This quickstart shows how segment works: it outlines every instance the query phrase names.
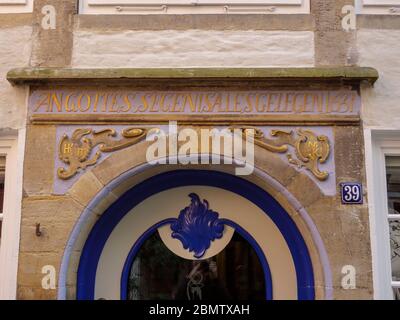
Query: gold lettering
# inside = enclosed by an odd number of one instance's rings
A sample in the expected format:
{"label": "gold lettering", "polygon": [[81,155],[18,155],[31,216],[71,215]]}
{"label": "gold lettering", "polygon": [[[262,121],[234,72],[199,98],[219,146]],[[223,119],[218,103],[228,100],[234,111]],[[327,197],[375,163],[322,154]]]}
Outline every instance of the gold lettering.
{"label": "gold lettering", "polygon": [[[304,112],[305,107],[304,102],[304,93],[297,93],[294,95],[293,102],[293,106],[292,110],[296,113],[300,113]],[[297,98],[302,95],[303,95],[303,105],[298,106],[297,103]]]}
{"label": "gold lettering", "polygon": [[141,98],[143,104],[143,108],[138,108],[139,110],[137,111],[144,112],[149,108],[149,104],[146,98],[146,94],[143,94]]}
{"label": "gold lettering", "polygon": [[34,109],[34,112],[36,112],[43,106],[47,106],[47,112],[50,112],[50,98],[51,94],[49,93],[45,95],[40,95],[44,98],[43,99],[39,100]]}
{"label": "gold lettering", "polygon": [[331,94],[329,91],[327,94],[327,100],[326,113],[331,113],[332,111],[332,102],[333,104]]}
{"label": "gold lettering", "polygon": [[[93,106],[93,112],[97,112],[97,109],[99,98],[99,93],[96,93],[95,98],[95,100]],[[105,94],[100,94],[100,95],[104,95]]]}
{"label": "gold lettering", "polygon": [[[91,98],[89,94],[81,94],[78,99],[78,108],[81,112],[85,112],[89,110],[91,106]],[[87,100],[87,104],[85,108],[82,108],[82,100],[85,96]]]}
{"label": "gold lettering", "polygon": [[157,94],[152,94],[153,99],[152,102],[152,106],[150,108],[149,112],[159,112],[159,108],[157,107],[160,107],[156,104],[157,100],[157,96],[158,98]]}
{"label": "gold lettering", "polygon": [[226,95],[226,99],[225,110],[223,111],[228,112],[233,110],[230,110],[230,93],[227,93]]}
{"label": "gold lettering", "polygon": [[125,108],[122,106],[119,107],[119,112],[129,112],[132,107],[132,103],[130,99],[131,96],[133,96],[133,101],[135,98],[135,94],[125,94],[123,98],[124,101],[126,105]]}
{"label": "gold lettering", "polygon": [[313,96],[312,103],[314,112],[317,112],[322,113],[323,111],[323,95],[319,93],[314,93]]}
{"label": "gold lettering", "polygon": [[109,107],[109,112],[118,112],[119,110],[118,106],[116,109],[117,102],[118,101],[117,99],[119,95],[120,97],[120,94],[114,94],[112,98],[110,108]]}
{"label": "gold lettering", "polygon": [[178,112],[182,111],[177,107],[179,106],[178,101],[179,103],[180,93],[179,95],[178,93],[174,95],[174,98],[172,108],[172,112]]}
{"label": "gold lettering", "polygon": [[[190,107],[192,113],[195,113],[196,111],[196,104],[194,101],[193,103],[193,98],[191,94],[190,93],[186,93],[188,94],[185,94],[185,98],[183,106],[184,109],[187,103],[189,103],[189,107]],[[197,102],[198,97],[196,94],[196,102]]]}
{"label": "gold lettering", "polygon": [[167,93],[161,95],[160,104],[160,108],[162,112],[168,112],[172,109],[171,106],[171,105],[166,104],[165,101],[166,99],[168,102],[168,98],[171,97],[171,94]]}
{"label": "gold lettering", "polygon": [[273,94],[271,93],[268,94],[267,102],[264,109],[265,112],[270,112],[271,110],[271,102]]}
{"label": "gold lettering", "polygon": [[80,148],[82,147],[78,148],[77,147],[76,152],[78,157],[80,157],[84,155],[85,153],[85,148]]}
{"label": "gold lettering", "polygon": [[72,152],[73,143],[65,143],[63,149],[63,153],[66,154],[71,154]]}
{"label": "gold lettering", "polygon": [[108,93],[105,93],[104,96],[103,104],[101,112],[107,112],[107,106],[109,95]]}
{"label": "gold lettering", "polygon": [[[313,99],[312,101],[313,96],[311,96],[311,93],[305,93],[304,96],[304,112],[310,112],[312,113],[314,109],[313,104]],[[311,98],[311,103],[309,103],[309,98]]]}
{"label": "gold lettering", "polygon": [[293,110],[289,110],[289,99],[292,95],[288,93],[283,94],[285,95],[284,102],[284,106],[282,110],[284,112],[289,112]]}
{"label": "gold lettering", "polygon": [[234,98],[234,106],[233,111],[235,112],[242,113],[243,111],[240,104],[240,101],[238,101],[242,95],[242,94],[238,93],[240,94],[236,94]]}
{"label": "gold lettering", "polygon": [[244,112],[251,113],[253,109],[252,97],[254,97],[254,94],[252,93],[248,94],[247,93],[246,99],[247,105],[245,107]]}
{"label": "gold lettering", "polygon": [[203,96],[202,92],[199,96],[199,101],[197,109],[197,112],[201,112],[200,111],[202,107],[203,100]]}
{"label": "gold lettering", "polygon": [[60,99],[59,99],[57,94],[55,93],[54,92],[51,96],[51,103],[50,101],[51,108],[51,112],[53,112],[53,104],[55,104],[58,112],[62,112],[62,98],[63,94],[61,92],[60,97]]}
{"label": "gold lettering", "polygon": [[256,101],[255,105],[257,112],[261,113],[265,111],[266,104],[265,106],[265,104],[261,106],[261,109],[260,106],[260,102],[261,98],[267,98],[267,100],[270,100],[270,95],[268,95],[268,97],[264,94],[256,94]]}
{"label": "gold lettering", "polygon": [[66,99],[65,100],[65,110],[68,112],[74,112],[76,111],[76,107],[75,103],[72,102],[70,105],[70,101],[71,97],[73,97],[77,95],[73,93],[74,94],[71,94],[67,95]]}
{"label": "gold lettering", "polygon": [[[269,98],[267,110],[270,111],[276,112],[280,112],[281,96],[281,94],[279,93],[271,93],[270,96],[270,100]],[[274,108],[271,110],[272,105],[271,102],[272,100],[274,103]],[[273,98],[275,99],[272,99]]]}
{"label": "gold lettering", "polygon": [[205,108],[201,111],[204,112],[212,112],[214,107],[213,103],[209,100],[215,96],[215,93],[209,93],[207,94],[206,94],[205,98],[205,102],[207,107],[203,107]]}

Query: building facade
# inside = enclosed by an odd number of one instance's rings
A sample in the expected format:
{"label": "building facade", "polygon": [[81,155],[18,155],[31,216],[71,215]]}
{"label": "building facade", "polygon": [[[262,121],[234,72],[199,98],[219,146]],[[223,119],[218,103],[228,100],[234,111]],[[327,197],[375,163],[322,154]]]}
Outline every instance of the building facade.
{"label": "building facade", "polygon": [[22,1],[0,1],[0,71],[3,76],[0,86],[0,161],[3,201],[0,252],[0,297],[6,299],[164,299],[207,300],[216,298],[261,300],[284,299],[399,299],[400,275],[399,193],[397,189],[400,164],[399,90],[400,76],[400,1],[352,0],[149,1],[135,0],[30,0]]}

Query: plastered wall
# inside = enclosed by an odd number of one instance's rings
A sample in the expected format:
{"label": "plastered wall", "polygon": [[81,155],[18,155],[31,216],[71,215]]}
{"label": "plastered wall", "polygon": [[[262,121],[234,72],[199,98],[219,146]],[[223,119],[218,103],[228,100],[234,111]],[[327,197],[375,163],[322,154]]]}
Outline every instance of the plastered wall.
{"label": "plastered wall", "polygon": [[365,128],[381,128],[400,129],[400,78],[400,29],[360,29],[357,35],[357,41],[359,56],[359,64],[374,67],[379,71],[380,78],[373,88],[366,87],[362,90],[363,108],[363,119]]}
{"label": "plastered wall", "polygon": [[14,27],[0,28],[0,76],[2,80],[0,83],[0,133],[5,133],[19,129],[25,126],[26,111],[25,104],[26,102],[27,88],[23,87],[13,87],[5,80],[6,74],[11,68],[18,67],[25,67],[29,65],[31,49],[31,44],[32,28],[28,25],[24,26],[18,26]]}
{"label": "plastered wall", "polygon": [[314,65],[314,33],[309,31],[278,31],[248,30],[244,31],[238,30],[217,31],[209,30],[174,30],[152,31],[135,31],[93,32],[76,30],[74,36],[72,62],[72,67],[203,67],[219,67],[276,66],[280,67],[291,66],[305,67]]}

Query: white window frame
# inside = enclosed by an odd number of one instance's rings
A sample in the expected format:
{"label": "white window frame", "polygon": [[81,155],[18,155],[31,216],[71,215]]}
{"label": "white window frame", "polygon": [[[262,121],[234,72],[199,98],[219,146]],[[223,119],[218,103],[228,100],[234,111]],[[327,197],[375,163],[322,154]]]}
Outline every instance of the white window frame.
{"label": "white window frame", "polygon": [[357,13],[362,14],[370,14],[374,15],[378,14],[383,15],[396,15],[400,14],[400,0],[356,0],[356,9]]}
{"label": "white window frame", "polygon": [[4,188],[3,219],[2,230],[2,236],[0,247],[0,300],[11,300],[16,299],[17,285],[17,276],[19,248],[21,213],[22,191],[23,167],[25,136],[25,129],[21,129],[17,136],[0,136],[0,155],[6,157],[6,162]]}
{"label": "white window frame", "polygon": [[33,1],[35,0],[0,0],[0,14],[3,13],[28,13],[33,12]]}
{"label": "white window frame", "polygon": [[80,0],[79,12],[82,14],[182,14],[193,13],[197,14],[224,13],[252,13],[275,14],[301,14],[310,13],[310,0]]}
{"label": "white window frame", "polygon": [[366,157],[367,180],[371,243],[373,271],[374,298],[380,300],[393,300],[393,287],[400,287],[400,282],[392,282],[390,239],[390,235],[388,219],[387,189],[386,180],[386,156],[400,156],[400,130],[384,130],[364,129]]}

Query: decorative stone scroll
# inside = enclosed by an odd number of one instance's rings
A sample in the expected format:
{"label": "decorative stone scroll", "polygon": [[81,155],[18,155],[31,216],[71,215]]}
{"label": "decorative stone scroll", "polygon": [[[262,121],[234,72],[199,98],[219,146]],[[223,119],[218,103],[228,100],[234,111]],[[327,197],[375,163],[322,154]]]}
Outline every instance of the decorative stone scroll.
{"label": "decorative stone scroll", "polygon": [[[115,129],[106,129],[98,131],[95,131],[91,129],[76,129],[70,138],[64,134],[59,145],[59,159],[69,166],[67,169],[63,168],[58,168],[57,173],[58,177],[62,179],[68,179],[72,177],[80,170],[96,164],[100,157],[102,152],[111,152],[128,147],[137,143],[145,138],[149,129],[137,128],[129,128],[122,130],[121,134],[123,138],[118,140],[111,139],[117,136],[117,133]],[[99,148],[92,158],[90,157],[92,149],[99,144]]]}
{"label": "decorative stone scroll", "polygon": [[[104,129],[97,131],[90,129],[77,129],[69,136],[65,134],[62,137],[59,144],[59,159],[69,167],[67,168],[61,167],[57,169],[57,174],[60,179],[66,180],[71,178],[82,170],[97,163],[102,153],[107,153],[119,150],[133,145],[143,140],[149,131],[158,132],[159,128],[138,128],[132,127],[121,130],[122,139],[115,139],[118,135],[116,129]],[[250,127],[239,127],[242,133],[243,138],[252,141],[257,145],[264,149],[274,153],[286,154],[289,162],[299,168],[305,168],[320,181],[324,181],[328,179],[329,173],[325,171],[320,171],[319,164],[324,164],[327,160],[330,154],[330,145],[328,137],[324,135],[317,135],[310,130],[299,129],[287,131],[281,130],[271,130],[270,135],[277,139],[267,139],[260,128]],[[95,146],[100,146],[93,156],[91,154]],[[230,130],[239,129],[236,127],[231,127]]]}
{"label": "decorative stone scroll", "polygon": [[[255,144],[271,152],[278,153],[287,153],[288,162],[300,168],[304,167],[308,170],[320,181],[324,181],[328,179],[329,173],[319,169],[318,164],[322,164],[326,162],[330,153],[330,146],[328,137],[323,135],[318,136],[309,130],[297,129],[295,134],[293,131],[271,130],[271,136],[278,138],[275,140],[265,138],[264,134],[260,129],[256,128],[245,127],[241,128],[243,132],[243,137],[248,137],[253,138]],[[296,158],[290,153],[289,146],[293,147],[295,152]],[[254,136],[248,134],[254,132]]]}

